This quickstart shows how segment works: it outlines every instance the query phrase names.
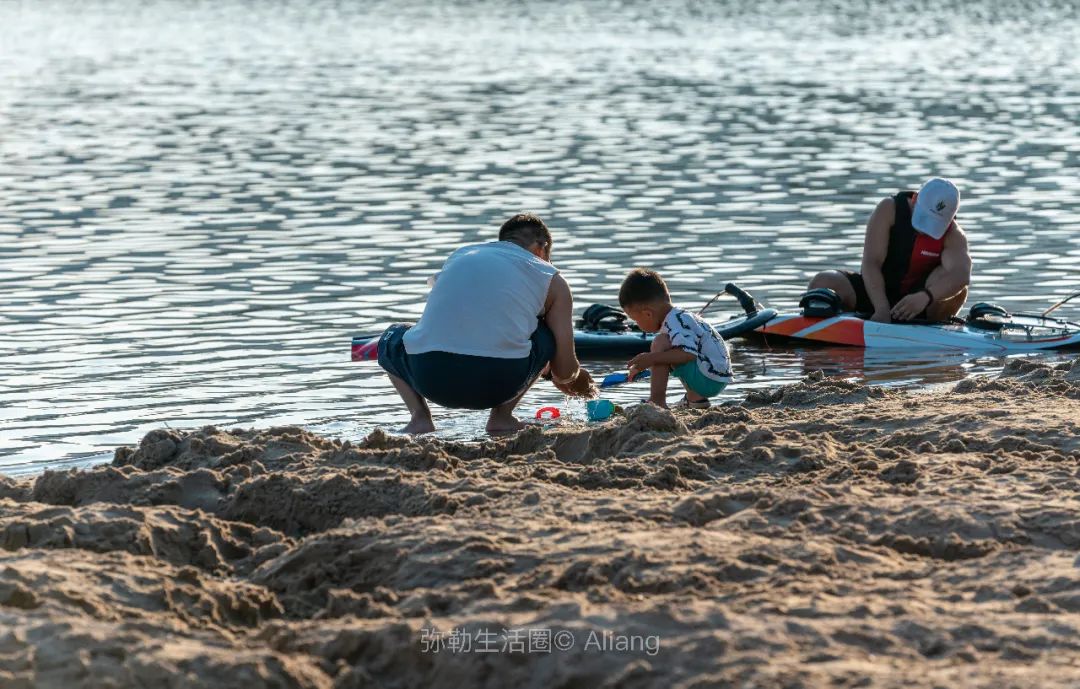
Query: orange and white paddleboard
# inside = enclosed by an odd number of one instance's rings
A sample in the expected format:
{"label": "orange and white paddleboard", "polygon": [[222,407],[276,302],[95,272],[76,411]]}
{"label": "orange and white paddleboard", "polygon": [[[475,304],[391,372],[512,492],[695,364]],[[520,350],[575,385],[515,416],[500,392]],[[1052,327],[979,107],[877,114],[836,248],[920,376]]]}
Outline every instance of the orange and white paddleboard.
{"label": "orange and white paddleboard", "polygon": [[849,314],[820,318],[807,317],[800,314],[780,314],[754,331],[759,334],[809,342],[877,349],[904,349],[1014,353],[1047,350],[1080,349],[1080,324],[1033,315],[1013,315],[1002,321],[999,328],[989,329],[960,321],[938,324],[880,323]]}

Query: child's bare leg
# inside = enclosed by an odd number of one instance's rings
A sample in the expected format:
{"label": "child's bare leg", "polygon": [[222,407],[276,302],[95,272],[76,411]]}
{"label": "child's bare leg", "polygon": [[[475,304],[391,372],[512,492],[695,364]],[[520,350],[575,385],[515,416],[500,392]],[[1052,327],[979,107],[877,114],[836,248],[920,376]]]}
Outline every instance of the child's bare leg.
{"label": "child's bare leg", "polygon": [[430,410],[425,400],[403,380],[398,377],[388,373],[389,378],[406,405],[411,415],[411,421],[400,432],[411,434],[419,434],[433,432],[435,429]]}
{"label": "child's bare leg", "polygon": [[[665,364],[651,366],[650,402],[663,408],[667,408],[666,397],[666,391],[671,367]],[[672,347],[670,339],[666,334],[660,333],[653,339],[649,351],[654,353],[667,351]]]}
{"label": "child's bare leg", "polygon": [[667,408],[666,393],[668,380],[671,366],[662,364],[651,367],[650,386],[650,402],[660,407]]}

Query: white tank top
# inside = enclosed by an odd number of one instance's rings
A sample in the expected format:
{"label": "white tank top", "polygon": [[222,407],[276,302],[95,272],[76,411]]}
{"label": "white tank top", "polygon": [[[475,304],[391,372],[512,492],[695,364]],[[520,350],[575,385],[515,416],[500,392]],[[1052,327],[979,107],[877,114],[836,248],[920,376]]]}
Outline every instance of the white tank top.
{"label": "white tank top", "polygon": [[537,327],[537,318],[543,313],[551,280],[558,271],[554,266],[512,242],[500,241],[461,247],[448,258],[436,278],[419,322],[404,335],[405,350],[411,355],[435,351],[496,358],[515,359],[527,357],[531,349],[530,337]]}

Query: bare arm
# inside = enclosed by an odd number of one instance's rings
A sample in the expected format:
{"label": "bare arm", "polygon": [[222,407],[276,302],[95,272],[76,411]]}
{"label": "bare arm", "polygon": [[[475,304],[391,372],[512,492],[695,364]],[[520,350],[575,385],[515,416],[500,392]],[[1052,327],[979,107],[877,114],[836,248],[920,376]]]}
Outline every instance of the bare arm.
{"label": "bare arm", "polygon": [[863,280],[869,297],[875,309],[874,318],[887,320],[890,308],[886,292],[884,276],[882,268],[887,255],[890,233],[895,218],[895,204],[892,198],[886,198],[879,203],[868,220],[867,225],[861,269]]}
{"label": "bare arm", "polygon": [[[590,375],[579,365],[574,344],[573,321],[573,301],[570,287],[561,274],[555,274],[549,286],[544,319],[554,335],[556,351],[551,361],[551,369],[553,381],[559,389],[568,394],[580,394],[589,395],[595,392]],[[569,381],[563,385],[557,381]]]}
{"label": "bare arm", "polygon": [[955,226],[947,235],[942,251],[941,262],[943,271],[941,277],[935,281],[933,298],[937,301],[948,299],[957,295],[962,289],[970,284],[972,267],[972,261],[970,256],[968,242],[965,235],[959,226]]}

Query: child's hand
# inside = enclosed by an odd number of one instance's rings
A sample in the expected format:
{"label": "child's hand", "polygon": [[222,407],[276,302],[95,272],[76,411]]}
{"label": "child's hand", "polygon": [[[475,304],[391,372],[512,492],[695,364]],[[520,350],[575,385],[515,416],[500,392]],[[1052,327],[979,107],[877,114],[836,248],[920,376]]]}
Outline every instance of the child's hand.
{"label": "child's hand", "polygon": [[653,358],[652,353],[643,353],[634,357],[628,364],[629,369],[628,376],[628,380],[631,381],[642,371],[650,369],[653,365]]}

